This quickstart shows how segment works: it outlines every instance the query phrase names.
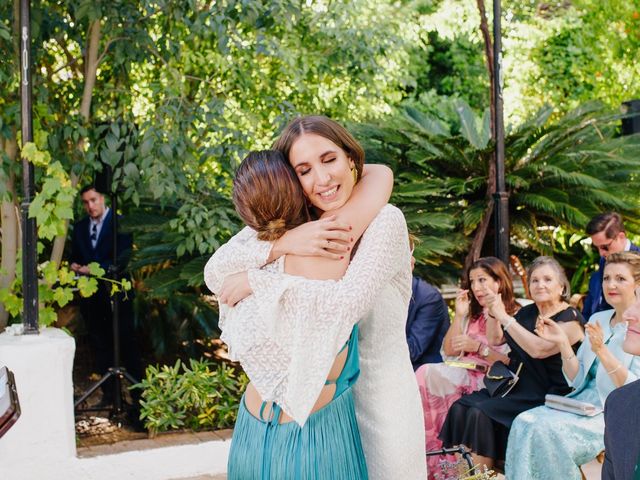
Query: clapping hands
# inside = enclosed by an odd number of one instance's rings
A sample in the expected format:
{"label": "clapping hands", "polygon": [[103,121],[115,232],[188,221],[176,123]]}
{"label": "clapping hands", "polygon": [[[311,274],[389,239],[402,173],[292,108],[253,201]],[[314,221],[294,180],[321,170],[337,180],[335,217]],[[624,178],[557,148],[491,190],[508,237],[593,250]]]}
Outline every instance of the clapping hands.
{"label": "clapping hands", "polygon": [[604,335],[603,331],[601,327],[598,323],[588,323],[585,327],[585,331],[589,339],[592,351],[596,354],[604,347]]}
{"label": "clapping hands", "polygon": [[500,293],[494,293],[488,292],[485,296],[485,303],[487,311],[490,316],[495,318],[500,319],[508,316]]}
{"label": "clapping hands", "polygon": [[535,333],[540,337],[561,346],[562,342],[568,342],[569,340],[567,335],[563,329],[556,322],[549,318],[539,316],[536,322]]}

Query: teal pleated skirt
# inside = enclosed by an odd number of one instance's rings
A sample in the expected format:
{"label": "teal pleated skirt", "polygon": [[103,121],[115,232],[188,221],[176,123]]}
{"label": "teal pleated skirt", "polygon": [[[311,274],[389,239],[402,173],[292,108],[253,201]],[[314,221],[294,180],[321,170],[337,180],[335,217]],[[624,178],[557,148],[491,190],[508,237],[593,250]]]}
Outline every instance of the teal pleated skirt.
{"label": "teal pleated skirt", "polygon": [[228,464],[228,480],[368,480],[368,475],[358,427],[356,421],[352,389],[348,388],[323,408],[312,414],[302,428],[295,422],[277,424],[278,411],[272,421],[264,421],[255,417],[245,408],[244,396],[241,402],[232,440]]}

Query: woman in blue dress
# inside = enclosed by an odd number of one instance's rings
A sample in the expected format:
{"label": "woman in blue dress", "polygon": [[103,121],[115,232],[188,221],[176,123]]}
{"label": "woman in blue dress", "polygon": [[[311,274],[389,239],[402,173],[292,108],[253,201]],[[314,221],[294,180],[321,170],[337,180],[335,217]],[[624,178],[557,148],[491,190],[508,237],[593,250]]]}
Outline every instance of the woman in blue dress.
{"label": "woman in blue dress", "polygon": [[[283,203],[299,200],[296,205],[307,205],[318,220],[287,230],[295,225],[264,204],[277,204],[282,193],[276,184],[267,188],[268,198],[259,199],[255,210],[270,219],[265,226],[284,235],[277,240],[254,235],[263,228],[244,215],[249,226],[216,251],[205,267],[205,280],[220,302],[223,337],[233,358],[241,363],[251,381],[243,402],[250,425],[238,421],[231,446],[229,479],[263,478],[273,480],[280,478],[358,478],[347,471],[355,462],[343,457],[344,448],[328,429],[321,435],[306,435],[310,442],[298,441],[297,430],[307,428],[315,418],[328,418],[324,413],[353,393],[368,475],[372,479],[422,480],[427,477],[424,459],[424,431],[419,393],[411,365],[405,332],[406,314],[411,294],[410,258],[406,222],[399,209],[387,204],[393,183],[391,170],[381,165],[363,165],[364,151],[344,128],[326,117],[311,116],[295,119],[282,134],[275,147],[282,152],[304,194],[284,195]],[[287,250],[280,241],[297,231],[325,225],[330,217],[351,227],[346,234],[347,245],[336,260],[319,262],[305,251]],[[358,382],[337,398],[331,398],[331,391],[339,390],[339,385],[325,385],[330,367],[359,319],[358,352],[362,367]],[[272,467],[300,453],[314,473],[299,472],[291,460],[290,469],[277,476]],[[371,195],[361,195],[374,167],[387,171],[389,183],[369,191]],[[263,413],[260,400],[276,403],[280,422],[261,423],[272,418],[267,407]],[[297,241],[296,246],[320,246],[334,252],[334,242],[325,236],[321,242]],[[344,469],[318,473],[320,467],[333,468],[334,464],[344,465]],[[248,187],[242,199],[249,200],[257,189]],[[269,465],[270,471],[255,464],[262,457]],[[289,442],[271,441],[273,436],[291,438]],[[311,411],[317,398],[324,407]],[[253,432],[242,439],[240,432]],[[339,415],[330,415],[342,425]],[[253,178],[268,180],[263,174]],[[286,444],[286,451],[276,447]],[[226,303],[228,316],[223,318]]]}
{"label": "woman in blue dress", "polygon": [[[606,300],[614,309],[593,314],[586,326],[586,338],[575,355],[564,332],[552,319],[543,319],[537,323],[536,334],[557,344],[561,352],[563,372],[569,384],[575,389],[567,396],[602,408],[609,393],[616,388],[634,381],[640,374],[640,357],[624,352],[622,347],[628,325],[623,319],[623,313],[635,300],[634,290],[640,283],[640,255],[629,252],[609,254],[605,265],[603,279],[603,290]],[[602,413],[592,416],[582,416],[541,406],[521,413],[513,422],[508,439],[505,468],[505,476],[511,480],[530,480],[554,478],[569,480],[582,478],[579,466],[595,458],[604,448],[604,419]]]}

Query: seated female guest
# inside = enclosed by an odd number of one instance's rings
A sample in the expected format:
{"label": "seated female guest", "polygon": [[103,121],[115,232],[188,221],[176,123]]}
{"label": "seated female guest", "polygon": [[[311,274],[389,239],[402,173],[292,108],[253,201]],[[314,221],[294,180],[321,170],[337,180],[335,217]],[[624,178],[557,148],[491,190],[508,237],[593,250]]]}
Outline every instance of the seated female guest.
{"label": "seated female guest", "polygon": [[[640,379],[612,391],[606,401],[604,414],[605,426],[604,442],[605,446],[605,459],[602,472],[602,480],[615,480],[640,479],[640,426]],[[623,345],[623,350],[629,354],[640,357],[640,287],[635,291],[635,302],[624,313],[623,320],[628,323],[627,333]]]}
{"label": "seated female guest", "polygon": [[[569,339],[563,329],[552,320],[546,318],[537,325],[536,332],[539,336],[556,344],[560,350],[564,375],[570,385],[575,389],[568,397],[602,407],[606,398],[612,390],[637,379],[640,372],[640,358],[624,352],[622,347],[627,328],[622,314],[635,302],[635,288],[640,285],[640,255],[628,252],[612,253],[607,257],[603,277],[603,291],[606,302],[615,309],[594,313],[586,326],[587,337],[575,355],[572,350]],[[604,447],[604,419],[602,414],[591,416],[582,416],[543,406],[521,413],[512,424],[506,453],[505,476],[511,480],[528,480],[556,478],[581,480],[579,466],[592,460]]]}
{"label": "seated female guest", "polygon": [[570,293],[570,287],[564,271],[557,261],[549,257],[537,257],[529,268],[529,289],[534,303],[521,308],[514,316],[508,315],[501,295],[487,294],[486,302],[488,309],[487,336],[491,345],[500,345],[506,342],[510,348],[508,369],[518,374],[518,381],[507,390],[494,391],[493,398],[486,388],[462,397],[451,406],[439,436],[446,448],[462,444],[473,450],[475,464],[492,467],[495,461],[504,459],[507,437],[513,419],[522,412],[543,404],[545,395],[549,393],[565,395],[570,390],[561,372],[562,361],[556,344],[540,337],[534,332],[537,318],[552,317],[568,335],[570,345],[577,349],[583,336],[583,318],[579,311],[567,304]]}
{"label": "seated female guest", "polygon": [[[445,355],[479,366],[485,367],[500,359],[507,363],[506,346],[490,347],[486,335],[486,317],[484,312],[487,294],[500,294],[504,301],[507,313],[514,314],[520,306],[515,301],[511,279],[507,269],[502,261],[494,257],[483,257],[473,263],[467,275],[465,284],[470,286],[471,296],[468,290],[460,290],[455,303],[455,316],[444,338],[442,348]],[[437,438],[450,406],[463,395],[473,392],[481,388],[484,374],[479,368],[469,369],[442,363],[424,364],[416,370],[416,375],[421,395],[424,417],[427,452],[442,448],[442,442]],[[439,456],[428,456],[427,461],[430,478],[438,472],[438,465],[443,458]]]}

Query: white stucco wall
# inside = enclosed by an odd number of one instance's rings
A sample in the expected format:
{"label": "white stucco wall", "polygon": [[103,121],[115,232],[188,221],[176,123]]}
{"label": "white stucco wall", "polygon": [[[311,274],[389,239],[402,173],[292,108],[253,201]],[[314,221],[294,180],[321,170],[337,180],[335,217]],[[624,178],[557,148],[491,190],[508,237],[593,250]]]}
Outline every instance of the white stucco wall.
{"label": "white stucco wall", "polygon": [[[39,461],[48,462],[61,458],[76,457],[74,425],[72,371],[75,348],[74,339],[61,330],[49,328],[36,335],[11,336],[5,333],[0,334],[0,365],[6,366],[14,372],[22,414],[15,425],[0,441],[0,472],[7,463],[18,464],[33,462],[35,456]],[[0,478],[7,478],[0,474]]]}
{"label": "white stucco wall", "polygon": [[5,365],[14,372],[22,413],[16,424],[0,441],[0,480],[101,480],[134,479],[165,480],[207,474],[225,473],[230,441],[215,441],[106,455],[88,458],[77,458],[76,453],[73,404],[72,370],[75,348],[74,339],[59,329],[43,329],[39,335],[25,336],[11,336],[5,333],[0,334],[0,366]]}
{"label": "white stucco wall", "polygon": [[0,479],[5,480],[165,480],[194,477],[200,475],[208,475],[225,473],[230,441],[213,441],[189,445],[176,446],[93,457],[89,458],[61,458],[55,461],[42,461],[39,457],[38,452],[34,452],[34,461],[18,464],[10,461],[5,464],[4,457],[0,457]]}

